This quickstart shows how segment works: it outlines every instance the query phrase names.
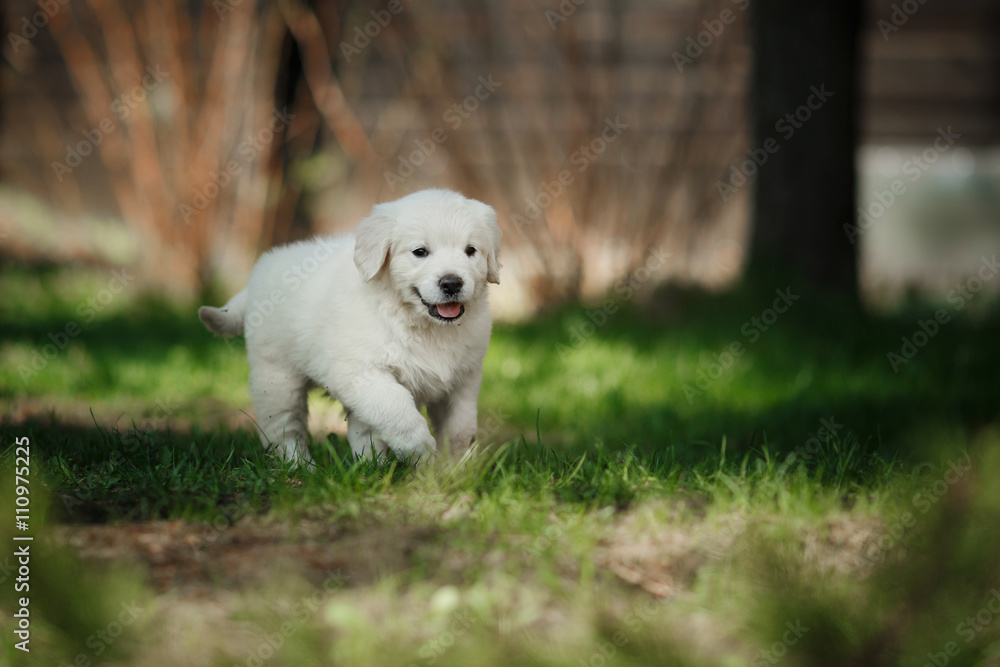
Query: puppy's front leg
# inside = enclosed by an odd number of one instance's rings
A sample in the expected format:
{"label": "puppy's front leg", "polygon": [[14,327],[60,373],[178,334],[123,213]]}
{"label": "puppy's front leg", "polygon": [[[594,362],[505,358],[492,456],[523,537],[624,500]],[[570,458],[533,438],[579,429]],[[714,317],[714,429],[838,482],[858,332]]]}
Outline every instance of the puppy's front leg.
{"label": "puppy's front leg", "polygon": [[443,450],[447,442],[452,453],[460,456],[469,448],[476,434],[477,428],[477,404],[482,378],[482,368],[478,368],[466,378],[467,379],[441,400],[428,405],[428,413],[434,426],[436,439],[439,450]]}
{"label": "puppy's front leg", "polygon": [[373,458],[377,455],[384,455],[387,449],[386,443],[373,432],[371,426],[362,422],[356,414],[350,413],[348,417],[348,440],[355,457]]}
{"label": "puppy's front leg", "polygon": [[365,373],[341,386],[335,394],[354,418],[361,423],[370,426],[372,431],[382,437],[400,458],[416,461],[425,455],[432,455],[436,453],[435,441],[431,434],[426,421],[417,408],[413,396],[387,372],[378,371]]}

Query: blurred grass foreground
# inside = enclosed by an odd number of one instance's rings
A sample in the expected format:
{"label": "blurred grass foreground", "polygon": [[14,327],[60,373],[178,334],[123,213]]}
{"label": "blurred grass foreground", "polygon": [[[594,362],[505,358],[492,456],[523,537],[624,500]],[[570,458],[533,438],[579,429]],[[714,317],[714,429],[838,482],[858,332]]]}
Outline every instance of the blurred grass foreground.
{"label": "blurred grass foreground", "polygon": [[[594,306],[565,306],[529,324],[497,326],[486,364],[480,421],[484,456],[463,468],[410,470],[392,461],[354,462],[344,441],[342,415],[319,395],[311,398],[316,473],[288,472],[263,456],[249,416],[243,345],[209,337],[189,307],[127,289],[87,321],[87,299],[107,286],[106,274],[74,268],[37,271],[8,266],[0,276],[4,423],[4,513],[13,516],[14,437],[31,438],[32,659],[69,664],[79,656],[112,664],[539,664],[876,664],[913,665],[942,653],[956,664],[990,664],[996,653],[1000,500],[992,480],[998,470],[996,316],[958,314],[895,371],[888,360],[929,318],[927,306],[857,325],[856,305],[805,291],[770,325],[775,287],[750,283],[721,295],[666,289],[640,308],[626,300],[597,327]],[[19,370],[72,320],[81,330],[26,378]],[[4,660],[17,661],[12,616],[4,616]]]}

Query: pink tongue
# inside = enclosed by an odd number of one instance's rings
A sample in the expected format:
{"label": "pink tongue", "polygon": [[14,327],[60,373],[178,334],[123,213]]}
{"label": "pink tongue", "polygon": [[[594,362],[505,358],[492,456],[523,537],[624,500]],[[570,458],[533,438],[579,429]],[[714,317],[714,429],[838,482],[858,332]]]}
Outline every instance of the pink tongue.
{"label": "pink tongue", "polygon": [[461,304],[457,303],[446,303],[442,304],[438,304],[437,307],[438,314],[442,317],[450,319],[457,317],[461,311]]}

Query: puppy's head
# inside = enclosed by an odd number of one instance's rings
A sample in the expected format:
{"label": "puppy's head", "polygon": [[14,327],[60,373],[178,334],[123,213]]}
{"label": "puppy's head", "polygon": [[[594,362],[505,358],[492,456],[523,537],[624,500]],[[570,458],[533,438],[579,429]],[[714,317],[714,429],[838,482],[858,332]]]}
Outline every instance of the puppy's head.
{"label": "puppy's head", "polygon": [[458,322],[469,308],[485,307],[486,283],[499,283],[499,255],[501,234],[493,207],[446,190],[424,190],[392,202],[376,205],[369,216],[360,223],[355,234],[355,263],[363,280],[393,290],[414,313],[437,323]]}

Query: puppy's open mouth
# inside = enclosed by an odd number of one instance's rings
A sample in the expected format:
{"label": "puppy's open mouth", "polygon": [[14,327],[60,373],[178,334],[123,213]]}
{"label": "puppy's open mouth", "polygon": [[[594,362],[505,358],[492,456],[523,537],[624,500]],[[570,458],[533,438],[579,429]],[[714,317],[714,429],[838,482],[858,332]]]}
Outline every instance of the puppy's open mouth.
{"label": "puppy's open mouth", "polygon": [[428,308],[428,313],[435,318],[444,321],[454,321],[460,318],[464,314],[465,310],[464,305],[458,302],[452,302],[436,304],[431,304],[424,300],[419,291],[414,286],[414,292],[420,299],[422,304]]}

